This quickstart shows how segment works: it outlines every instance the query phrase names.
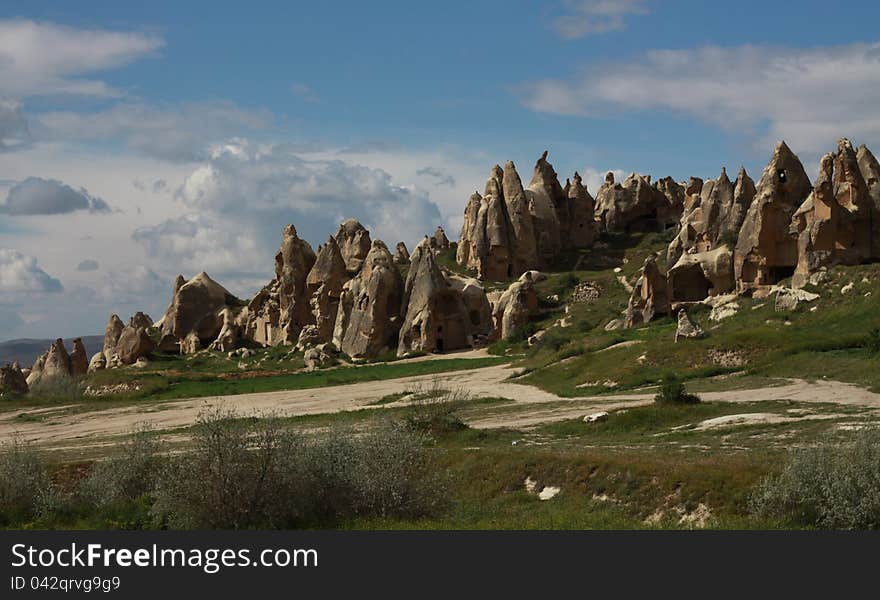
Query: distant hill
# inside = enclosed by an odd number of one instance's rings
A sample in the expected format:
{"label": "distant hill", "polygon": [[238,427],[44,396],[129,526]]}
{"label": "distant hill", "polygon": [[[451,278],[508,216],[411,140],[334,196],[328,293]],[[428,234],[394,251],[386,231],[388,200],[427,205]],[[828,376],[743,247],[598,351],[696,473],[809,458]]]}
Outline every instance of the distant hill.
{"label": "distant hill", "polygon": [[[32,366],[38,356],[45,352],[55,340],[51,339],[15,339],[0,343],[0,365],[18,361],[23,368]],[[80,336],[89,358],[95,353],[101,350],[103,346],[103,335],[93,335],[89,336]],[[65,338],[64,342],[68,352],[72,350],[73,338]]]}

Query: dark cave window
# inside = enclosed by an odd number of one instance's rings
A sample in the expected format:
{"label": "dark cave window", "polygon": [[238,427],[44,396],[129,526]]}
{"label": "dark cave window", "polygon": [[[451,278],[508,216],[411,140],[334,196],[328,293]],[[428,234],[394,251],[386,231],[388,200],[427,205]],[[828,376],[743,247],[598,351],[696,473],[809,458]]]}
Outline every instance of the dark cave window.
{"label": "dark cave window", "polygon": [[786,173],[784,169],[779,169],[777,172],[779,182],[781,183],[785,183],[786,181]]}

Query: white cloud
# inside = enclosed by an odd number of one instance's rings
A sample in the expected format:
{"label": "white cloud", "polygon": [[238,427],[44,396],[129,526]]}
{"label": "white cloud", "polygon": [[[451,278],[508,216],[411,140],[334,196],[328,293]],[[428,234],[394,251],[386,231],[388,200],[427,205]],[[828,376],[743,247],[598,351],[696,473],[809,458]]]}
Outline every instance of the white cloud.
{"label": "white cloud", "polygon": [[0,98],[0,151],[13,150],[25,145],[30,141],[30,134],[27,121],[22,110],[21,102],[14,100]]}
{"label": "white cloud", "polygon": [[41,268],[34,257],[27,256],[14,249],[0,248],[0,290],[5,294],[32,293],[50,293],[59,292],[63,289],[60,281],[52,277]]}
{"label": "white cloud", "polygon": [[227,277],[241,280],[228,283],[235,293],[249,295],[256,291],[242,289],[244,280],[252,285],[255,275],[270,276],[273,268],[272,258],[280,242],[283,225],[292,222],[302,237],[315,246],[335,232],[340,222],[347,218],[358,218],[371,232],[372,236],[392,244],[408,234],[415,240],[441,222],[440,211],[425,192],[412,186],[399,185],[388,172],[338,159],[305,159],[283,146],[259,145],[242,140],[236,140],[213,148],[210,160],[193,170],[174,195],[188,213],[134,231],[132,238],[142,246],[153,260],[176,265],[184,271],[195,272],[205,270],[225,283]]}
{"label": "white cloud", "polygon": [[564,39],[574,39],[593,34],[602,34],[625,29],[627,17],[645,15],[649,13],[646,0],[564,0],[565,14],[552,20],[551,25]]}
{"label": "white cloud", "polygon": [[37,95],[70,94],[97,96],[115,96],[121,93],[101,81],[80,77],[90,73],[122,66],[136,59],[153,53],[163,46],[163,40],[158,36],[132,32],[111,31],[99,29],[79,29],[57,24],[21,19],[0,20],[0,95],[20,98]]}
{"label": "white cloud", "polygon": [[122,142],[132,148],[150,156],[175,161],[193,161],[205,158],[204,152],[206,147],[221,140],[253,130],[265,129],[271,122],[271,115],[266,111],[244,109],[230,102],[197,102],[162,106],[125,102],[102,111],[87,113],[65,111],[42,113],[31,118],[34,138],[45,141],[66,141],[86,142],[101,141]]}
{"label": "white cloud", "polygon": [[600,117],[613,113],[631,111],[666,110],[694,117],[730,132],[751,135],[764,148],[779,139],[786,139],[793,148],[812,151],[832,146],[838,137],[849,136],[880,142],[880,114],[876,109],[880,101],[880,44],[853,44],[844,46],[801,49],[765,46],[743,46],[728,48],[709,46],[696,49],[651,51],[636,61],[590,65],[570,80],[542,80],[521,86],[522,102],[536,111],[565,115]]}
{"label": "white cloud", "polygon": [[48,180],[37,177],[30,177],[12,187],[8,192],[5,202],[0,203],[0,214],[7,214],[12,216],[33,215],[50,215],[65,214],[80,210],[95,213],[105,213],[110,212],[109,206],[101,199],[90,195],[85,189],[75,190],[71,187],[57,180]]}

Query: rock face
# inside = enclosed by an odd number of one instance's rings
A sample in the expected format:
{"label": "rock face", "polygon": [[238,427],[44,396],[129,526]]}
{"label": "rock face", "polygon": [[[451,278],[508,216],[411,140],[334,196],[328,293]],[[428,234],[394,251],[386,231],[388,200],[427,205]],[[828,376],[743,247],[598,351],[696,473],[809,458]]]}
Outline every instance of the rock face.
{"label": "rock face", "polygon": [[404,355],[411,352],[439,352],[472,346],[472,338],[468,329],[467,312],[460,295],[453,290],[437,265],[429,245],[422,242],[415,248],[411,257],[411,266],[404,286],[404,300],[405,314],[399,337],[398,355]]}
{"label": "rock face", "polygon": [[405,243],[401,241],[397,243],[396,248],[395,254],[393,259],[396,264],[402,265],[406,265],[410,263],[410,254]]}
{"label": "rock face", "polygon": [[571,181],[567,180],[565,190],[568,200],[568,246],[574,248],[589,248],[594,244],[596,233],[596,225],[594,217],[595,207],[595,202],[583,184],[580,174],[575,172]]}
{"label": "rock face", "polygon": [[864,144],[858,147],[857,158],[860,171],[865,182],[868,187],[868,191],[872,204],[872,243],[871,256],[873,260],[880,260],[880,164],[871,152]]}
{"label": "rock face", "polygon": [[[246,328],[247,338],[264,345],[295,344],[302,327],[313,322],[306,279],[316,261],[316,256],[309,243],[299,238],[293,225],[287,225],[283,233],[281,248],[275,258],[275,278],[248,303]],[[341,235],[348,231],[343,225],[337,235],[337,243]],[[362,228],[358,222],[353,223]]]}
{"label": "rock face", "polygon": [[62,339],[58,338],[50,347],[46,355],[45,361],[42,368],[42,375],[41,379],[47,379],[57,377],[69,377],[71,374],[71,362],[70,357],[65,348]]}
{"label": "rock face", "polygon": [[148,356],[156,347],[154,342],[150,337],[146,328],[142,327],[136,327],[133,322],[124,328],[116,346],[116,353],[121,363],[128,365],[133,364],[140,358]]}
{"label": "rock face", "polygon": [[615,232],[656,231],[665,229],[668,225],[673,224],[680,218],[680,213],[676,213],[677,191],[669,189],[668,181],[664,186],[670,193],[670,198],[651,183],[651,177],[633,173],[628,176],[622,184],[615,182],[614,174],[609,172],[605,177],[605,181],[596,196],[596,214],[604,231]]}
{"label": "rock face", "polygon": [[641,275],[637,281],[629,300],[624,321],[626,327],[632,327],[649,322],[659,315],[668,315],[671,311],[670,298],[666,276],[661,273],[656,261],[657,257],[652,254],[646,258]]}
{"label": "rock face", "polygon": [[733,253],[725,244],[713,250],[708,250],[703,252],[683,254],[675,264],[668,272],[668,286],[673,302],[686,301],[701,301],[709,297],[728,293],[734,289],[735,285],[733,270]]}
{"label": "rock face", "polygon": [[872,255],[872,223],[873,201],[870,195],[869,188],[862,175],[856,154],[848,139],[840,139],[836,155],[826,154],[821,160],[820,171],[813,190],[794,215],[791,226],[791,233],[797,235],[798,260],[792,283],[796,287],[801,287],[809,281],[810,274],[822,268],[839,264],[854,265],[870,259]]}
{"label": "rock face", "polygon": [[80,337],[73,340],[73,349],[70,354],[71,372],[71,376],[78,377],[87,374],[89,365],[89,361],[87,357],[86,350]]}
{"label": "rock face", "polygon": [[682,308],[678,313],[678,321],[674,341],[677,343],[680,338],[687,338],[696,339],[704,337],[705,333],[703,329],[691,319],[686,310]]}
{"label": "rock face", "polygon": [[459,278],[451,280],[446,277],[438,266],[429,245],[424,240],[413,250],[411,266],[404,286],[403,321],[399,336],[398,355],[403,356],[412,352],[440,352],[475,346],[475,336],[487,337],[491,330],[491,313],[485,293],[476,280]]}
{"label": "rock face", "polygon": [[105,356],[107,363],[111,362],[116,353],[115,349],[119,338],[125,325],[121,319],[115,314],[111,314],[106,327],[102,351]]}
{"label": "rock face", "polygon": [[808,177],[801,163],[784,142],[779,142],[756,188],[756,193],[741,227],[734,255],[734,268],[738,292],[748,292],[768,287],[793,274],[798,261],[797,241],[789,234],[789,227],[794,213],[809,195],[811,187]]}
{"label": "rock face", "polygon": [[17,362],[13,364],[0,367],[0,398],[28,394],[29,388],[26,379]]}
{"label": "rock face", "polygon": [[700,184],[700,195],[692,200],[681,219],[679,232],[668,248],[667,257],[669,264],[675,264],[684,253],[700,253],[712,250],[723,244],[729,245],[731,252],[735,245],[742,223],[755,195],[755,185],[744,169],[740,170],[736,182],[732,184],[723,168],[721,174],[717,180],[709,180]]}
{"label": "rock face", "polygon": [[537,162],[528,188],[524,188],[513,162],[508,161],[503,169],[497,165],[492,169],[483,196],[476,192],[471,197],[466,207],[456,257],[458,263],[476,271],[479,279],[502,280],[517,276],[528,270],[544,268],[551,265],[562,249],[591,247],[594,240],[593,200],[577,175],[563,189],[545,152]]}
{"label": "rock face", "polygon": [[[240,311],[244,304],[221,285],[215,281],[204,271],[181,285],[182,277],[178,278],[171,304],[161,320],[161,335],[163,348],[169,348],[169,339],[179,342],[192,333],[200,339],[202,346],[208,346],[217,338],[224,326],[224,311],[227,307]],[[133,318],[129,325],[134,330],[147,329],[146,322]]]}
{"label": "rock face", "polygon": [[306,289],[311,314],[321,340],[330,341],[332,337],[343,287],[349,278],[345,261],[335,238],[330,237],[324,245],[320,248],[314,264],[306,278]]}
{"label": "rock face", "polygon": [[531,316],[537,310],[538,304],[537,294],[534,287],[535,277],[532,271],[527,271],[522,275],[505,290],[492,305],[492,315],[494,323],[494,333],[504,339],[510,339],[519,330],[528,323]]}
{"label": "rock face", "polygon": [[369,232],[361,223],[354,219],[348,219],[341,224],[335,236],[336,241],[340,249],[344,261],[349,272],[353,273],[359,270],[371,249],[371,241]]}
{"label": "rock face", "polygon": [[388,349],[399,328],[403,285],[400,274],[386,245],[380,240],[376,240],[366,257],[359,273],[343,287],[334,332],[334,345],[343,352],[354,358],[374,357]]}
{"label": "rock face", "polygon": [[450,249],[450,242],[444,231],[444,229],[439,225],[430,241],[431,247],[437,250],[443,251]]}

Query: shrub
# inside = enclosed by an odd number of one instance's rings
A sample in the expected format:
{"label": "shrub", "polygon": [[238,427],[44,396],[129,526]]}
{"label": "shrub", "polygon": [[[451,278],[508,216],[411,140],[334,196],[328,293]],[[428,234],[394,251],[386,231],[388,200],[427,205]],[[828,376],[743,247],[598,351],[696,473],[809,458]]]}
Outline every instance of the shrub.
{"label": "shrub", "polygon": [[33,385],[30,389],[30,395],[32,398],[55,399],[74,400],[81,399],[83,394],[83,388],[80,382],[71,377],[61,376],[42,378]]}
{"label": "shrub", "polygon": [[281,421],[274,417],[241,419],[232,411],[215,410],[201,415],[194,431],[195,450],[169,460],[159,476],[152,513],[157,525],[175,528],[226,529],[326,526],[359,516],[399,517],[420,516],[434,509],[444,497],[442,485],[422,434],[402,424],[385,423],[362,432],[337,430],[305,440],[283,429]]}
{"label": "shrub", "polygon": [[842,446],[830,439],[820,446],[795,450],[779,475],[766,478],[752,493],[749,502],[750,511],[757,516],[777,519],[793,525],[834,529],[880,529],[880,430],[868,430],[857,433],[851,443]]}
{"label": "shrub", "polygon": [[683,383],[678,377],[673,374],[666,374],[662,380],[659,392],[654,399],[655,403],[662,404],[695,404],[700,402],[700,398],[697,395],[688,393]]}
{"label": "shrub", "polygon": [[79,485],[79,493],[86,501],[97,507],[134,501],[153,492],[157,482],[161,467],[158,441],[154,432],[145,425],[134,431],[132,435],[122,446],[118,455],[105,461],[94,464],[89,474]]}
{"label": "shrub", "polygon": [[874,328],[868,333],[861,345],[873,354],[880,354],[880,328]]}
{"label": "shrub", "polygon": [[0,523],[9,524],[30,520],[48,510],[52,505],[54,494],[53,487],[45,463],[39,454],[17,436],[10,441],[0,445]]}
{"label": "shrub", "polygon": [[409,428],[415,431],[439,435],[466,429],[467,425],[461,420],[460,411],[462,404],[469,399],[469,394],[462,389],[448,390],[440,389],[436,380],[429,389],[416,391],[406,415],[404,421]]}
{"label": "shrub", "polygon": [[717,244],[718,246],[725,245],[732,251],[736,246],[738,241],[738,237],[739,233],[733,230],[726,230],[720,234]]}
{"label": "shrub", "polygon": [[305,493],[310,499],[311,523],[327,524],[357,516],[400,517],[414,517],[431,513],[443,503],[445,486],[433,460],[424,447],[426,440],[423,435],[404,424],[385,421],[363,433],[348,431],[337,431],[323,436],[307,446],[303,453],[308,488]]}
{"label": "shrub", "polygon": [[194,450],[169,460],[156,487],[156,501],[152,510],[154,517],[160,524],[175,528],[240,529],[263,526],[272,527],[286,527],[299,516],[298,501],[299,475],[289,462],[297,454],[297,442],[291,434],[282,429],[278,419],[271,416],[264,418],[239,419],[234,411],[216,409],[200,415],[193,432]]}

